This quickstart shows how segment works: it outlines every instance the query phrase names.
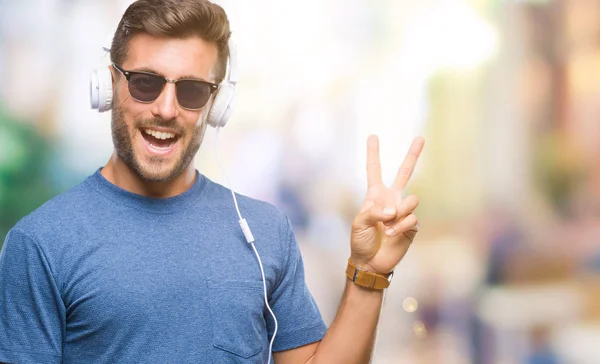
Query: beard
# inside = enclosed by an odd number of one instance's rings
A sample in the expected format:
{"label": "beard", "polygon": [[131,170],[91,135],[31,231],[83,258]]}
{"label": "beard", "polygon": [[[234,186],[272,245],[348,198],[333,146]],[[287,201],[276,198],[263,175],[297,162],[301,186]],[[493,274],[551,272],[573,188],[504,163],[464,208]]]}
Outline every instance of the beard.
{"label": "beard", "polygon": [[114,106],[111,124],[113,143],[118,156],[130,170],[134,172],[140,179],[146,182],[168,182],[173,180],[182,174],[192,161],[201,145],[206,127],[205,121],[195,127],[186,147],[184,144],[188,133],[186,129],[182,127],[174,120],[167,120],[157,117],[149,119],[138,119],[134,120],[132,130],[136,130],[141,133],[141,128],[158,127],[166,127],[175,130],[179,135],[179,139],[182,143],[183,151],[173,166],[167,169],[165,164],[167,163],[165,158],[158,156],[152,156],[145,161],[141,160],[142,156],[137,155],[133,147],[132,134],[126,123],[123,109],[119,105],[118,101],[115,94]]}

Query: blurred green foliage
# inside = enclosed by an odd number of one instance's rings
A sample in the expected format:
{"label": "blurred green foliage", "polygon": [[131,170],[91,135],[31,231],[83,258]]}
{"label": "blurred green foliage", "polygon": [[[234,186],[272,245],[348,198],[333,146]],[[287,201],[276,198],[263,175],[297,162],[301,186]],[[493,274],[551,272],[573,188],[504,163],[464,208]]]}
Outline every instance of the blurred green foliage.
{"label": "blurred green foliage", "polygon": [[34,210],[46,201],[58,193],[51,179],[52,152],[51,143],[30,125],[10,116],[0,105],[0,249],[8,231],[23,217]]}

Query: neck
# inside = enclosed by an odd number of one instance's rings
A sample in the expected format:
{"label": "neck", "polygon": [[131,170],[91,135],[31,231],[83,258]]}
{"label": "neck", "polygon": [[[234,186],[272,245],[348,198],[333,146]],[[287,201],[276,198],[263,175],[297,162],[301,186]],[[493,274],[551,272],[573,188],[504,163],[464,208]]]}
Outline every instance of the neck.
{"label": "neck", "polygon": [[167,198],[176,196],[188,190],[194,184],[196,177],[195,169],[193,163],[190,163],[180,175],[171,180],[163,182],[156,182],[144,180],[118,157],[115,151],[105,167],[101,170],[101,174],[111,183],[127,191],[144,196],[156,198]]}

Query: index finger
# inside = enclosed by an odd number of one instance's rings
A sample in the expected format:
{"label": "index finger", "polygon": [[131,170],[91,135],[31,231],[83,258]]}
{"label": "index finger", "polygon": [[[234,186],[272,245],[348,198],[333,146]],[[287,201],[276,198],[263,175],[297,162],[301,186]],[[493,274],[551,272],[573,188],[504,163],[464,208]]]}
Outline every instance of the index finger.
{"label": "index finger", "polygon": [[381,166],[379,152],[379,141],[377,135],[369,135],[367,142],[367,163],[366,167],[367,173],[367,181],[368,187],[382,184],[381,170]]}
{"label": "index finger", "polygon": [[404,189],[408,183],[416,165],[417,161],[424,146],[424,139],[420,137],[416,137],[413,141],[402,164],[399,169],[393,185],[395,189],[400,190],[404,190]]}

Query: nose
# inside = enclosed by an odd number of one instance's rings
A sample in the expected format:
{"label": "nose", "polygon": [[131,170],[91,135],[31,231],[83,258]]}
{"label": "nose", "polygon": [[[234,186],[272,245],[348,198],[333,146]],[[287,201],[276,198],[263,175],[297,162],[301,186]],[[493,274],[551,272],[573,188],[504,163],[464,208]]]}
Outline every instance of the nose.
{"label": "nose", "polygon": [[152,112],[155,117],[160,117],[164,120],[171,120],[177,118],[179,111],[179,106],[177,100],[175,83],[167,82],[158,98],[153,102],[152,107]]}

